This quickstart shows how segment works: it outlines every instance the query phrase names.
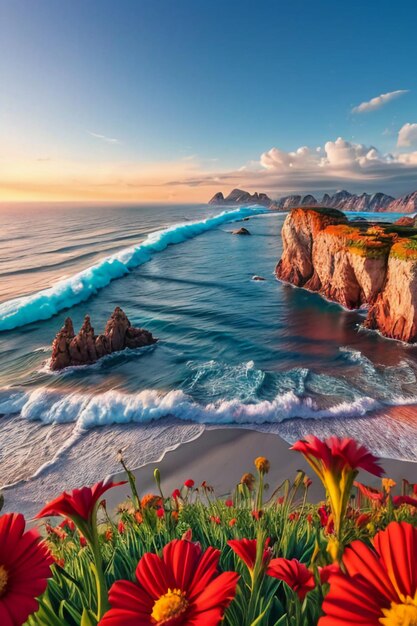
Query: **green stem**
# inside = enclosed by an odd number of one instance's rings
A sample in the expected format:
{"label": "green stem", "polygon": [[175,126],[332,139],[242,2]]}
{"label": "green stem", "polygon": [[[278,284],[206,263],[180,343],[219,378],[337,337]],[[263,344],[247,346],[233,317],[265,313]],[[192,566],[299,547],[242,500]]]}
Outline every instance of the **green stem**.
{"label": "green stem", "polygon": [[97,620],[99,621],[110,608],[108,601],[108,592],[104,574],[102,557],[99,544],[97,524],[97,511],[95,511],[92,516],[91,523],[91,546],[94,558],[95,570],[94,574],[95,574],[97,590]]}

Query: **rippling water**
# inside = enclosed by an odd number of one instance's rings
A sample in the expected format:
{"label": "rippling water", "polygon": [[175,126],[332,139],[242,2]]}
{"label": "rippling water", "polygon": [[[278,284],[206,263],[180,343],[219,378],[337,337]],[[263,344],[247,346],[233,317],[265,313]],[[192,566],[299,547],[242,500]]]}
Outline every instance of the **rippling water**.
{"label": "rippling water", "polygon": [[[377,453],[411,459],[417,454],[416,430],[412,422],[385,416],[385,408],[417,403],[417,350],[359,329],[363,313],[348,312],[314,294],[279,283],[272,274],[281,252],[280,230],[285,216],[246,208],[219,218],[220,209],[204,206],[117,207],[86,208],[41,207],[37,210],[3,210],[0,244],[0,410],[0,466],[4,484],[31,478],[14,486],[12,493],[20,502],[30,501],[35,494],[90,481],[117,469],[115,450],[127,445],[137,465],[160,456],[164,450],[198,436],[205,425],[233,424],[278,432],[289,440],[307,431],[348,433],[368,443]],[[134,325],[145,327],[160,339],[153,347],[111,355],[93,366],[70,369],[56,375],[47,370],[51,341],[68,314],[78,328],[87,312],[99,333],[115,306],[120,304]],[[252,237],[231,236],[232,219],[253,215],[245,225],[252,232]],[[265,282],[251,280],[254,274],[267,278]]]}

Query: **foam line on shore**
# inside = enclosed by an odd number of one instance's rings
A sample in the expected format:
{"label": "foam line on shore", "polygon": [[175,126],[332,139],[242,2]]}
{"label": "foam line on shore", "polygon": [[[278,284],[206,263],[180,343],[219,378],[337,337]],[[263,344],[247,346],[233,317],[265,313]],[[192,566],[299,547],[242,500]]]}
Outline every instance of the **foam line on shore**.
{"label": "foam line on shore", "polygon": [[122,250],[114,255],[104,258],[96,264],[68,278],[57,282],[49,288],[30,295],[10,300],[0,304],[0,331],[11,330],[35,322],[48,319],[62,310],[67,309],[84,301],[101,289],[105,287],[113,280],[124,276],[131,270],[147,262],[156,254],[164,250],[167,246],[181,243],[226,223],[236,221],[246,217],[267,213],[267,209],[256,207],[243,207],[230,211],[226,211],[203,220],[178,224],[169,227],[149,234],[140,244]]}

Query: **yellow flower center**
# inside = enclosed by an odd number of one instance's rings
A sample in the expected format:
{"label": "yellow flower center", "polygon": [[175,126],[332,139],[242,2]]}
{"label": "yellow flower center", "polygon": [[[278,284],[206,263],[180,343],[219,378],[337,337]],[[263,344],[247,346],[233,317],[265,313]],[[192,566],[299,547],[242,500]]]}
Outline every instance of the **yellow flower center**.
{"label": "yellow flower center", "polygon": [[168,592],[155,601],[151,616],[159,626],[167,621],[180,615],[185,612],[188,606],[188,601],[186,600],[185,593],[178,589],[168,589]]}
{"label": "yellow flower center", "polygon": [[0,598],[5,594],[7,586],[8,580],[8,573],[6,569],[3,565],[0,565]]}
{"label": "yellow flower center", "polygon": [[404,603],[398,603],[392,602],[390,609],[383,609],[383,613],[384,617],[379,618],[379,622],[384,626],[417,626],[417,593],[414,599],[408,596],[408,597],[401,598]]}

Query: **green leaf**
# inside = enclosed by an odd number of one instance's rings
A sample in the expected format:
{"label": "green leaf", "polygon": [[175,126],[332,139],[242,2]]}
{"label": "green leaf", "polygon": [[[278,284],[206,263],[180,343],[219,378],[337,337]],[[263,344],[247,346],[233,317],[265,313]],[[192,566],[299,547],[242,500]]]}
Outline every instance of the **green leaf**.
{"label": "green leaf", "polygon": [[97,621],[90,611],[86,608],[84,608],[81,620],[81,625],[79,626],[97,626]]}

